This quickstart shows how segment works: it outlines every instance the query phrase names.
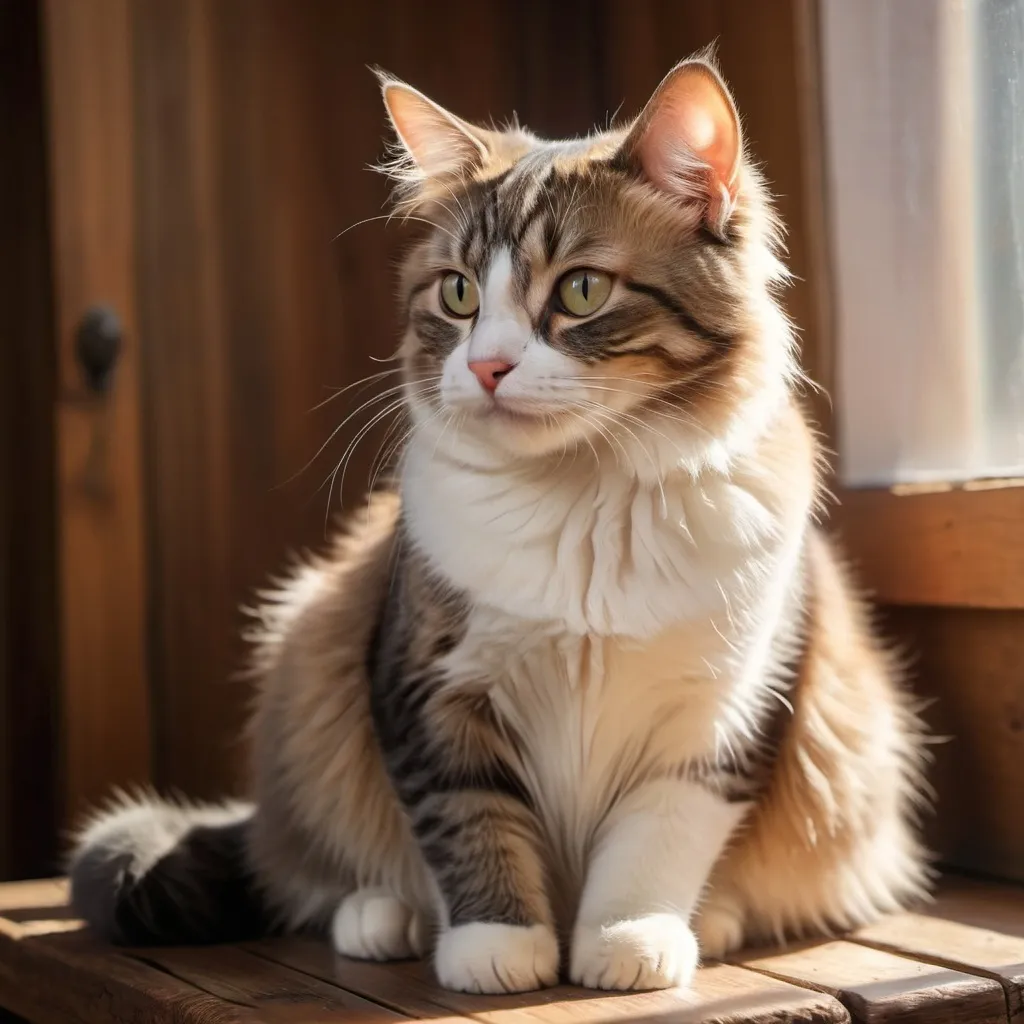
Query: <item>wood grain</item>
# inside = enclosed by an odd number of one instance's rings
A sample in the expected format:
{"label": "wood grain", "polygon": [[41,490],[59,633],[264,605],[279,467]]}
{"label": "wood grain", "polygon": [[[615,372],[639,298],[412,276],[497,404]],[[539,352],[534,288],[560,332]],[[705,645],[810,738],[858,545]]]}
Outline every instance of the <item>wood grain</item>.
{"label": "wood grain", "polygon": [[954,876],[940,886],[933,903],[923,908],[921,912],[929,916],[957,922],[974,927],[991,930],[1007,936],[1024,938],[1024,886],[999,883],[973,878]]}
{"label": "wood grain", "polygon": [[844,941],[834,941],[808,945],[773,954],[744,956],[741,962],[751,968],[794,983],[813,987],[837,997],[849,1011],[854,1024],[881,1024],[886,1021],[907,1024],[959,1024],[966,1021],[988,1024],[1003,1024],[1007,1019],[1005,998],[998,982]]}
{"label": "wood grain", "polygon": [[[44,19],[50,151],[55,298],[58,347],[57,468],[60,574],[64,810],[69,817],[108,794],[112,785],[147,781],[150,767],[150,734],[146,647],[147,626],[138,389],[140,335],[136,328],[133,186],[131,0],[47,0]],[[100,400],[86,393],[76,360],[74,337],[81,316],[95,301],[111,304],[124,325],[125,339],[112,391]]]}
{"label": "wood grain", "polygon": [[[1024,1008],[1024,938],[941,918],[919,914],[900,914],[855,932],[852,938],[867,945],[929,963],[991,978],[999,982],[1004,989],[1009,1017],[1017,1016]],[[1024,915],[1020,925],[1024,931]]]}
{"label": "wood grain", "polygon": [[1024,816],[1009,809],[1020,806],[1020,795],[1024,790],[1024,690],[1021,667],[1024,663],[1024,612],[959,609],[890,608],[887,612],[885,630],[908,654],[917,693],[932,702],[925,713],[936,736],[945,740],[931,748],[935,761],[928,774],[937,791],[937,815],[928,819],[930,843],[946,865],[990,874],[996,877],[1024,881]]}
{"label": "wood grain", "polygon": [[689,991],[624,994],[601,993],[565,987],[512,996],[486,997],[447,992],[437,986],[426,963],[376,964],[338,958],[323,940],[294,937],[223,947],[116,951],[93,940],[68,913],[66,884],[60,879],[0,886],[0,1004],[40,1022],[143,1020],[278,1022],[353,1020],[378,1024],[409,1018],[452,1024],[473,1020],[488,1024],[597,1024],[619,1020],[689,1024],[709,1022],[899,1022],[909,1024],[996,1024],[1019,1013],[1024,942],[1024,889],[958,879],[947,880],[934,903],[918,913],[895,916],[858,932],[853,941],[827,941],[781,951],[745,954],[734,964],[702,967]]}
{"label": "wood grain", "polygon": [[0,307],[5,318],[0,340],[0,680],[0,879],[53,869],[55,865],[57,820],[56,750],[59,672],[55,494],[55,357],[50,269],[44,81],[40,61],[40,12],[36,0],[10,0],[0,5],[0,220],[4,230],[0,250]]}
{"label": "wood grain", "polygon": [[98,945],[90,936],[80,932],[61,932],[40,936],[15,933],[0,918],[0,990],[0,1004],[35,1024],[115,1024],[144,1021],[148,1024],[247,1024],[255,1019],[249,1013],[163,971],[148,966],[127,955]]}
{"label": "wood grain", "polygon": [[900,494],[887,490],[845,490],[832,518],[863,581],[881,604],[1007,609],[1024,609],[1024,486],[1012,485],[978,489],[958,488],[940,492]]}
{"label": "wood grain", "polygon": [[565,986],[536,992],[501,997],[475,996],[445,991],[437,987],[426,964],[368,964],[335,956],[324,944],[307,940],[285,939],[250,947],[260,955],[373,998],[418,1019],[445,1013],[494,1024],[592,1024],[623,1019],[634,1021],[672,1021],[681,1024],[733,1020],[759,1024],[782,1021],[807,1022],[838,1022],[850,1019],[841,1005],[830,997],[736,967],[721,965],[700,970],[691,989],[633,994],[598,993]]}
{"label": "wood grain", "polygon": [[406,1020],[405,1016],[344,989],[259,957],[238,947],[224,946],[211,949],[179,949],[137,951],[134,956],[229,1003],[253,1008],[261,1019],[271,1019],[276,1022],[296,1021],[305,1024],[316,1020],[341,1019],[358,1024],[389,1024]]}

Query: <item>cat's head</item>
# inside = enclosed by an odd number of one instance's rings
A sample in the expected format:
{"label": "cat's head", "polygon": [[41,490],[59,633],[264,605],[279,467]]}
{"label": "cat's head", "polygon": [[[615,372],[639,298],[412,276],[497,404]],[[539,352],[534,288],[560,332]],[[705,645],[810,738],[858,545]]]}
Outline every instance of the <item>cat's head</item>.
{"label": "cat's head", "polygon": [[778,230],[762,180],[745,155],[741,126],[732,97],[712,62],[702,56],[679,64],[665,79],[631,125],[568,141],[543,141],[515,125],[502,130],[469,124],[401,82],[382,75],[383,97],[399,142],[388,170],[396,185],[397,210],[429,226],[404,263],[400,299],[405,315],[402,351],[416,423],[446,445],[472,446],[515,458],[562,453],[571,447],[638,443],[645,450],[693,468],[727,458],[732,447],[749,442],[785,396],[793,371],[792,336],[772,294],[786,273],[777,259]]}

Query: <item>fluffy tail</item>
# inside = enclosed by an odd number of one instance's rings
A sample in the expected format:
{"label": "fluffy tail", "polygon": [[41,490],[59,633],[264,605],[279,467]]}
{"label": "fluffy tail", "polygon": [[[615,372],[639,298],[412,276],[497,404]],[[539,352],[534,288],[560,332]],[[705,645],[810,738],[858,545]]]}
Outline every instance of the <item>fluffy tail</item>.
{"label": "fluffy tail", "polygon": [[99,935],[114,943],[125,945],[166,945],[226,942],[258,937],[269,930],[269,917],[246,861],[246,835],[254,808],[241,803],[212,806],[177,805],[154,797],[121,797],[116,804],[94,818],[79,836],[69,866],[72,906]]}

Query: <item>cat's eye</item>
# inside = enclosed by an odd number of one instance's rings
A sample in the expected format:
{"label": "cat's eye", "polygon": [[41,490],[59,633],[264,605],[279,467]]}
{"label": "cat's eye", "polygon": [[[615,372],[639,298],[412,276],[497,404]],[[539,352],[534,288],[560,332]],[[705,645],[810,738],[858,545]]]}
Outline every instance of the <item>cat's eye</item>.
{"label": "cat's eye", "polygon": [[604,305],[610,294],[612,286],[611,277],[603,272],[591,269],[579,269],[566,274],[560,281],[558,287],[558,296],[565,311],[576,317],[585,317],[594,313]]}
{"label": "cat's eye", "polygon": [[442,304],[446,311],[454,317],[467,318],[475,314],[479,307],[479,294],[475,283],[463,274],[456,272],[445,274],[442,280],[440,293]]}

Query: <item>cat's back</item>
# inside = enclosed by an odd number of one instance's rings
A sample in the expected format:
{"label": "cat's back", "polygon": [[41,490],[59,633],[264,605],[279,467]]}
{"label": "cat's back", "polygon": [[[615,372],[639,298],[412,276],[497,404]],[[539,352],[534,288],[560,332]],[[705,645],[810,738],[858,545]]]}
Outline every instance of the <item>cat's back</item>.
{"label": "cat's back", "polygon": [[325,554],[300,559],[295,568],[259,593],[260,603],[251,613],[254,622],[247,635],[255,644],[255,656],[258,668],[280,656],[283,646],[296,647],[296,653],[309,646],[318,654],[348,638],[363,637],[364,648],[378,616],[385,581],[394,552],[401,503],[396,491],[388,490],[371,494],[363,506],[348,517]]}

